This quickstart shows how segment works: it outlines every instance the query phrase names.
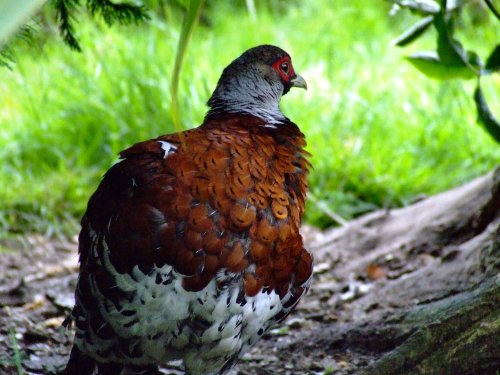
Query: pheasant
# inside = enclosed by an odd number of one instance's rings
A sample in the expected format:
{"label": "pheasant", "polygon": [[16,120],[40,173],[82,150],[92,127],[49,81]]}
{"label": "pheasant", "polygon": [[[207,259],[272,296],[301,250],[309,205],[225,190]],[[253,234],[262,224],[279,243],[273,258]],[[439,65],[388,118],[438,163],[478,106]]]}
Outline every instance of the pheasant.
{"label": "pheasant", "polygon": [[181,360],[186,374],[197,375],[226,374],[271,326],[284,320],[308,288],[312,272],[313,256],[304,248],[299,229],[305,204],[309,163],[303,133],[279,109],[279,100],[293,87],[307,88],[305,80],[295,72],[289,55],[277,46],[263,45],[248,50],[225,68],[208,103],[209,109],[200,127],[138,143],[120,153],[121,160],[108,171],[88,204],[79,237],[80,270],[75,295],[75,306],[65,325],[75,322],[74,343],[66,369],[66,375],[157,374],[161,366]]}

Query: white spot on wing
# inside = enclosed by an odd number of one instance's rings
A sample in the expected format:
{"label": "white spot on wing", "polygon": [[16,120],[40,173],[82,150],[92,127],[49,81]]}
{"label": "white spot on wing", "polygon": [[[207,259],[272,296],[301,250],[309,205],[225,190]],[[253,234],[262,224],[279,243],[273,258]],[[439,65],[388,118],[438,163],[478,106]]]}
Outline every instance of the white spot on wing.
{"label": "white spot on wing", "polygon": [[161,146],[162,150],[166,152],[165,153],[163,156],[163,159],[166,159],[168,155],[169,152],[173,152],[178,149],[173,144],[166,141],[158,141],[158,142]]}

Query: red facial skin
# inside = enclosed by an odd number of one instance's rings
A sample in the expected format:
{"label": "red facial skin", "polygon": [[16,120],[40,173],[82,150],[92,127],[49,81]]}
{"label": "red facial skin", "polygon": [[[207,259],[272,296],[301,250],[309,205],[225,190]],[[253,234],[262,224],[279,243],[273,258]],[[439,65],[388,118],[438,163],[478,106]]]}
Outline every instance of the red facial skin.
{"label": "red facial skin", "polygon": [[280,75],[283,81],[288,83],[293,78],[296,76],[292,63],[289,57],[285,56],[274,63],[272,66]]}

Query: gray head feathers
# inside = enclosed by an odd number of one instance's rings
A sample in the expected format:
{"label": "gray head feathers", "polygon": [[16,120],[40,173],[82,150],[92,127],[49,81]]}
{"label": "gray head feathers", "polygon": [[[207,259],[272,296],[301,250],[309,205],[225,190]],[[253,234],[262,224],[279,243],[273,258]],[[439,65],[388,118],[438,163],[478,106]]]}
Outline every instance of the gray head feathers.
{"label": "gray head feathers", "polygon": [[254,115],[263,119],[272,124],[282,122],[286,119],[279,107],[279,102],[282,96],[290,89],[274,67],[274,63],[286,57],[290,58],[288,54],[280,48],[269,45],[263,45],[248,50],[226,67],[223,72],[215,90],[208,102],[210,109],[207,116],[222,113],[238,113]]}

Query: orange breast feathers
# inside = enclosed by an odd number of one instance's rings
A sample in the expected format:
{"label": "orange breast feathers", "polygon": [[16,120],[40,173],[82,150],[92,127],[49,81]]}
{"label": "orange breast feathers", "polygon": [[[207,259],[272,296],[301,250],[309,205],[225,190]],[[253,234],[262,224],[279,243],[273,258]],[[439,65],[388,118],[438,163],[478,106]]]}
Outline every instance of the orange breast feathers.
{"label": "orange breast feathers", "polygon": [[202,290],[220,270],[240,274],[246,295],[253,296],[264,288],[286,294],[292,283],[298,287],[311,277],[312,258],[304,248],[299,230],[305,202],[309,164],[303,135],[293,123],[276,129],[263,127],[259,119],[239,116],[232,119],[212,120],[199,128],[140,143],[122,152],[123,160],[110,170],[89,203],[86,219],[97,232],[107,226],[110,257],[118,272],[130,272],[130,265],[138,265],[145,271],[152,267],[168,264],[184,276],[183,285],[188,291]]}

